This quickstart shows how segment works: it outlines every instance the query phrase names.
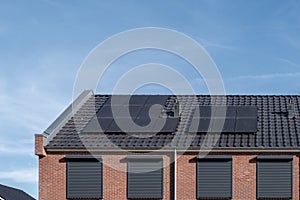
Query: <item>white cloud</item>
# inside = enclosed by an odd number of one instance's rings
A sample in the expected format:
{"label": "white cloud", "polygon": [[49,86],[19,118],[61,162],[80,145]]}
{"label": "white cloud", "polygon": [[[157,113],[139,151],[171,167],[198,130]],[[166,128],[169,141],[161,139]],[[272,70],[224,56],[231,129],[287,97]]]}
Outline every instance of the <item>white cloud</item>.
{"label": "white cloud", "polygon": [[28,155],[33,156],[34,154],[34,144],[33,139],[29,142],[28,140],[28,142],[24,140],[20,141],[5,141],[2,139],[0,143],[0,155]]}
{"label": "white cloud", "polygon": [[297,49],[299,49],[300,47],[300,41],[298,37],[299,36],[291,35],[291,33],[288,33],[282,36],[285,40],[286,40],[289,45]]}
{"label": "white cloud", "polygon": [[20,92],[18,96],[7,96],[10,94],[4,94],[0,96],[0,102],[2,106],[0,108],[0,119],[14,123],[18,125],[18,126],[22,126],[32,132],[32,134],[41,132],[43,127],[48,126],[46,125],[50,122],[47,120],[48,114],[42,112],[48,111],[50,112],[57,109],[58,107],[62,107],[62,105],[55,101],[47,100],[46,96],[41,93],[39,95],[31,93],[28,89],[23,89],[27,91],[27,95],[25,94],[20,94]]}
{"label": "white cloud", "polygon": [[14,181],[18,183],[37,183],[38,181],[38,172],[37,168],[30,168],[26,169],[22,169],[10,171],[0,172],[0,179],[6,179]]}
{"label": "white cloud", "polygon": [[201,45],[202,43],[203,47],[210,47],[222,49],[231,50],[233,50],[237,48],[233,46],[220,43],[211,41],[209,41],[206,39],[201,38],[200,40],[199,38]]}
{"label": "white cloud", "polygon": [[282,58],[278,58],[278,60],[284,63],[289,65],[290,66],[296,67],[300,67],[300,65],[288,59]]}
{"label": "white cloud", "polygon": [[282,78],[297,77],[299,76],[300,78],[300,72],[295,72],[297,73],[275,73],[267,74],[257,75],[241,76],[235,77],[228,79],[225,80],[228,81],[236,81],[240,80],[253,79],[257,80],[262,79],[260,80],[269,79]]}

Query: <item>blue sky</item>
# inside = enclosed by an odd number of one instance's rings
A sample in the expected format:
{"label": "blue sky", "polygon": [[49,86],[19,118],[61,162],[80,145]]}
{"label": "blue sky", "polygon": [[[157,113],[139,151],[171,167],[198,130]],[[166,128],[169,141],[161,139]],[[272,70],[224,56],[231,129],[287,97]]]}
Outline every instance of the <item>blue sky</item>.
{"label": "blue sky", "polygon": [[[73,85],[80,65],[91,50],[98,44],[110,36],[129,29],[143,27],[160,27],[173,29],[184,33],[202,44],[215,62],[219,69],[224,80],[226,92],[230,94],[300,94],[300,2],[296,0],[268,0],[246,1],[239,0],[175,1],[129,1],[57,1],[53,0],[11,1],[1,0],[0,5],[0,156],[1,161],[0,170],[0,183],[20,188],[37,197],[37,158],[33,154],[33,134],[42,133],[47,127],[63,110],[71,102]],[[172,55],[155,51],[134,52],[126,57],[119,59],[112,67],[98,87],[98,92],[110,92],[114,81],[131,67],[142,63],[153,62],[164,63],[174,67],[188,76],[193,73],[189,68],[188,64]],[[143,92],[157,92],[150,88],[146,87]],[[198,93],[205,92],[205,87],[198,90]]]}

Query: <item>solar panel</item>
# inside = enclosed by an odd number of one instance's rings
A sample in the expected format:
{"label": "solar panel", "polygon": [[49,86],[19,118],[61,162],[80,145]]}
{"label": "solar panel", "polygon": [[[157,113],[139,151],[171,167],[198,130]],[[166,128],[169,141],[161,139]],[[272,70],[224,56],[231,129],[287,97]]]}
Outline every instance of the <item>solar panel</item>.
{"label": "solar panel", "polygon": [[189,132],[208,132],[210,120],[210,118],[196,118],[192,119],[191,124],[190,122]]}
{"label": "solar panel", "polygon": [[142,126],[147,126],[151,121],[150,117],[138,117],[134,119],[134,121],[137,125]]}
{"label": "solar panel", "polygon": [[[84,132],[98,132],[103,130],[108,133],[113,132],[130,132],[135,133],[142,132],[140,133],[150,132],[172,132],[176,131],[179,120],[178,118],[170,119],[172,118],[160,118],[161,113],[164,106],[169,96],[167,95],[135,95],[131,96],[127,95],[114,95],[114,99],[110,98],[106,103],[99,111],[94,119],[89,122],[89,123],[83,131]],[[114,109],[114,115],[113,117],[112,110]],[[152,106],[158,104],[162,106]],[[151,119],[153,120],[150,125]],[[129,110],[129,116],[127,115]],[[127,104],[129,100],[129,105]],[[118,121],[118,124],[115,122]],[[100,124],[101,130],[99,127]]]}
{"label": "solar panel", "polygon": [[211,106],[199,106],[199,116],[194,116],[194,118],[210,118],[211,116]]}
{"label": "solar panel", "polygon": [[[83,132],[98,132],[103,130],[106,132],[163,132],[175,132],[179,122],[179,118],[160,118],[161,113],[164,106],[169,97],[168,95],[132,95],[134,96],[126,95],[114,95],[114,101],[111,97],[99,111],[96,116],[88,124],[84,129]],[[199,106],[200,114],[192,119],[190,126],[190,132],[215,132],[222,129],[222,132],[227,132],[231,133],[238,132],[240,133],[257,132],[257,106]],[[151,120],[150,117],[156,121],[149,126]],[[115,120],[119,120],[120,127],[116,124]],[[212,121],[212,127],[209,127],[211,119]],[[133,126],[133,122],[140,127]],[[152,106],[155,104],[158,104],[162,106]],[[115,116],[111,113],[113,108]],[[161,125],[161,124],[165,120],[165,124]],[[224,121],[224,125],[222,127],[222,121]],[[129,105],[127,104],[129,100]]]}
{"label": "solar panel", "polygon": [[164,106],[164,105],[167,100],[169,96],[170,95],[150,95],[145,103],[145,105],[148,105],[159,104],[163,106]]}
{"label": "solar panel", "polygon": [[129,101],[130,97],[130,95],[113,95],[106,101],[105,105],[123,105],[127,102],[125,101]]}
{"label": "solar panel", "polygon": [[[158,118],[160,115],[162,111],[163,107],[150,105],[145,105],[140,111],[138,115],[138,117],[145,118],[150,117],[150,114],[153,118],[154,117]],[[150,107],[151,109],[151,114],[150,111]]]}
{"label": "solar panel", "polygon": [[134,95],[132,96],[131,97],[129,103],[129,105],[144,105],[148,98],[148,95]]}
{"label": "solar panel", "polygon": [[199,106],[199,116],[194,116],[194,118],[202,118],[219,117],[225,117],[223,116],[235,118],[236,116],[236,106]]}
{"label": "solar panel", "polygon": [[221,129],[221,132],[227,132],[231,133],[235,132],[235,118],[228,118],[224,119],[216,118],[217,119],[213,119],[213,124],[210,130],[210,132],[219,132]]}
{"label": "solar panel", "polygon": [[113,120],[112,118],[98,118],[95,116],[88,124],[83,130],[84,133],[88,133],[103,132],[106,130]]}
{"label": "solar panel", "polygon": [[[146,132],[151,133],[153,128],[155,124],[156,119],[153,119],[154,121],[151,122],[150,120],[150,118],[137,118],[135,119],[134,120],[135,126],[132,127],[129,132],[136,133],[144,133]],[[150,125],[150,121],[151,123]]]}
{"label": "solar panel", "polygon": [[257,111],[257,107],[255,106],[238,106],[237,109],[237,118],[257,118],[258,113]]}
{"label": "solar panel", "polygon": [[158,119],[153,130],[155,132],[175,132],[178,124],[179,123],[179,119],[177,118],[166,118],[166,120],[162,128],[161,129],[161,124],[162,124],[164,120],[162,119]]}
{"label": "solar panel", "polygon": [[[131,117],[132,119],[136,118],[142,108],[142,106],[132,106],[126,107],[128,106],[123,106],[120,110],[116,116],[116,117],[121,118],[126,118]],[[129,115],[128,117],[128,113],[129,111]]]}
{"label": "solar panel", "polygon": [[237,108],[234,106],[226,106],[226,117],[229,118],[230,117],[235,118],[236,116]]}
{"label": "solar panel", "polygon": [[258,111],[256,106],[240,106],[238,107],[237,108],[237,115],[236,119],[235,132],[257,132],[257,121]]}
{"label": "solar panel", "polygon": [[[112,109],[110,105],[106,105],[108,106],[103,106],[98,112],[97,114],[98,118],[113,118]],[[113,107],[115,115],[116,114],[117,114],[123,106],[119,105],[117,105]]]}
{"label": "solar panel", "polygon": [[[219,132],[220,130],[224,133],[236,133],[234,132],[243,133],[257,132],[257,106],[199,106],[199,115],[193,117],[190,128],[190,132],[198,131],[196,132]],[[213,126],[209,127],[210,120],[213,120],[211,125]],[[198,123],[200,125],[197,127]]]}
{"label": "solar panel", "polygon": [[[128,132],[130,131],[133,124],[132,119],[128,118],[121,118],[117,119],[113,120],[111,124],[105,129],[105,132]],[[117,122],[115,121],[117,120]],[[120,124],[120,128],[119,126]]]}
{"label": "solar panel", "polygon": [[236,118],[235,132],[243,133],[248,132],[257,132],[257,119],[255,118],[238,118],[237,120]]}

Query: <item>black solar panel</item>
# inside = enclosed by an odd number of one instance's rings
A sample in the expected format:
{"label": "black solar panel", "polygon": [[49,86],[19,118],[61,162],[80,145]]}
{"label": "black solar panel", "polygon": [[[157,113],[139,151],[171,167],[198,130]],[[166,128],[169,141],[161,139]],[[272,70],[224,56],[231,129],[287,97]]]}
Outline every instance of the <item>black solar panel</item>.
{"label": "black solar panel", "polygon": [[208,132],[210,122],[210,118],[195,118],[193,119],[192,119],[189,130],[189,132]]}
{"label": "black solar panel", "polygon": [[179,123],[179,119],[177,118],[167,118],[162,129],[159,129],[160,125],[158,124],[162,124],[158,122],[160,121],[164,121],[161,119],[157,120],[157,122],[156,123],[153,131],[156,132],[175,132],[178,124]]}
{"label": "black solar panel", "polygon": [[132,129],[128,132],[137,133],[149,133],[153,132],[154,126],[155,128],[156,119],[153,119],[153,121],[150,121],[150,118],[137,118],[139,119],[135,119],[134,121],[136,125],[136,128]]}
{"label": "black solar panel", "polygon": [[257,118],[258,113],[257,112],[257,107],[255,106],[237,106],[237,118]]}
{"label": "black solar panel", "polygon": [[243,133],[248,132],[257,132],[257,119],[255,118],[238,118],[237,120],[236,118],[235,132]]}
{"label": "black solar panel", "polygon": [[[256,106],[199,106],[199,116],[194,116],[191,123],[190,132],[195,132],[196,129],[198,133],[199,132],[218,132],[221,130],[225,133],[252,133],[257,132],[257,117],[258,115]],[[210,118],[212,120],[212,124],[209,128]],[[197,124],[199,124],[198,129]]]}
{"label": "black solar panel", "polygon": [[[163,107],[166,103],[169,96],[167,95],[135,95],[130,97],[129,95],[115,95],[113,100],[109,99],[105,104],[99,111],[94,119],[90,121],[83,131],[84,132],[99,132],[99,131],[108,133],[119,132],[145,133],[146,132],[175,132],[178,124],[179,120],[178,118],[162,118],[160,117]],[[159,125],[160,124],[165,121],[165,124]],[[114,116],[113,117],[112,108],[114,112]],[[154,104],[159,104],[159,106]],[[151,124],[151,119],[153,120]],[[101,130],[99,127],[100,124]]]}
{"label": "black solar panel", "polygon": [[[139,113],[142,108],[142,106],[128,106],[130,107],[125,106],[123,107],[122,107],[119,111],[117,115],[118,118],[125,118],[132,117],[130,118],[135,119]],[[128,114],[129,111],[129,116]]]}
{"label": "black solar panel", "polygon": [[199,115],[194,115],[194,118],[210,118],[211,116],[211,106],[199,106]]}
{"label": "black solar panel", "polygon": [[150,117],[138,117],[134,119],[134,121],[137,125],[142,126],[147,126],[151,121]]}
{"label": "black solar panel", "polygon": [[213,124],[210,130],[210,132],[217,132],[221,130],[223,131],[221,132],[227,132],[231,133],[235,132],[235,119],[233,118],[227,118],[223,119],[218,118],[214,119],[213,120]]}
{"label": "black solar panel", "polygon": [[105,105],[125,105],[126,101],[127,101],[131,98],[130,97],[129,95],[112,95],[114,96],[110,96],[108,100],[106,101]]}
{"label": "black solar panel", "polygon": [[[128,118],[121,118],[117,119],[113,120],[111,124],[105,129],[105,132],[128,132],[130,131],[133,124],[132,119]],[[117,120],[117,122],[115,121]],[[120,124],[120,128],[119,126]]]}
{"label": "black solar panel", "polygon": [[236,112],[237,108],[236,106],[199,106],[199,116],[194,116],[194,118],[203,118],[218,117],[222,117],[226,116],[227,118],[230,117],[234,117],[236,116]]}
{"label": "black solar panel", "polygon": [[[226,117],[229,118],[235,118],[237,110],[238,109],[234,106],[227,106],[226,109]],[[222,114],[225,112],[223,111],[221,114]],[[215,114],[218,115],[218,114],[219,113]]]}
{"label": "black solar panel", "polygon": [[[151,117],[159,117],[162,111],[163,107],[150,105],[146,105],[143,107],[142,108],[139,113],[139,117],[150,117],[150,114],[153,116]],[[150,109],[151,109],[151,113],[150,113]]]}
{"label": "black solar panel", "polygon": [[164,106],[164,105],[167,100],[169,96],[167,95],[150,95],[145,103],[145,105],[148,105],[159,104],[163,106]]}
{"label": "black solar panel", "polygon": [[148,98],[148,95],[134,95],[132,96],[131,97],[129,103],[129,105],[144,105]]}
{"label": "black solar panel", "polygon": [[95,117],[88,123],[88,124],[84,129],[83,133],[84,132],[89,133],[100,132],[100,131],[102,132],[107,129],[110,124],[112,123],[113,119],[111,118],[100,118],[102,119]]}
{"label": "black solar panel", "polygon": [[[104,106],[99,110],[97,114],[98,118],[113,118],[113,116],[111,106],[107,105],[109,106]],[[114,114],[117,114],[123,106],[121,105],[118,105],[114,106]]]}
{"label": "black solar panel", "polygon": [[142,126],[137,129],[131,129],[130,133],[131,132],[175,132],[178,124],[179,120],[178,118],[161,118],[153,119],[150,124],[150,118],[138,118],[133,121],[139,126]]}

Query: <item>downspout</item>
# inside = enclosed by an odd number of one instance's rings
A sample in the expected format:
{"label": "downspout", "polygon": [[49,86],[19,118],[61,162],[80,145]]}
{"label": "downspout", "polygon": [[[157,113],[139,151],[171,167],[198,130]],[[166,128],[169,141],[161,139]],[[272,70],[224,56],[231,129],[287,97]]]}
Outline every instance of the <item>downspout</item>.
{"label": "downspout", "polygon": [[174,154],[174,200],[177,200],[177,152],[175,147]]}

